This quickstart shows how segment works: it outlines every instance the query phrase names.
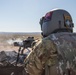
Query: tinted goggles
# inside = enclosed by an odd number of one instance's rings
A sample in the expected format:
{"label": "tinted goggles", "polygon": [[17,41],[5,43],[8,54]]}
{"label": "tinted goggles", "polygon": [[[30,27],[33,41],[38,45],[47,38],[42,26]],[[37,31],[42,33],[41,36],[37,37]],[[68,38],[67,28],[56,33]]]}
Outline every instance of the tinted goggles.
{"label": "tinted goggles", "polygon": [[48,12],[47,14],[40,19],[40,24],[42,29],[42,27],[43,22],[46,22],[51,20],[53,12]]}

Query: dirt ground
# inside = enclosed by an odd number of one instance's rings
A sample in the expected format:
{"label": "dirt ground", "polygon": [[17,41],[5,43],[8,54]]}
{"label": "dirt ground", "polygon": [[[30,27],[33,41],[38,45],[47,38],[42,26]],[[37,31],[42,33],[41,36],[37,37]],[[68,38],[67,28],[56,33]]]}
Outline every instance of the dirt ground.
{"label": "dirt ground", "polygon": [[19,47],[13,45],[13,42],[16,41],[20,41],[24,40],[28,37],[34,37],[36,39],[41,39],[41,37],[40,33],[35,34],[37,33],[32,34],[34,33],[27,33],[29,34],[23,33],[4,33],[2,34],[1,32],[0,37],[0,51],[18,51]]}

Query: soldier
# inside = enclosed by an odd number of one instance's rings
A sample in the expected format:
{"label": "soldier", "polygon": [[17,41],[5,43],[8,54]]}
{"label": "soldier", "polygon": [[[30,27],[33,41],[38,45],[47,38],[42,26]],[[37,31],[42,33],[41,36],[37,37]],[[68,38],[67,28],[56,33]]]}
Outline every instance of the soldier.
{"label": "soldier", "polygon": [[73,33],[73,27],[74,27],[71,15],[65,10],[61,9],[55,9],[57,10],[53,10],[49,12],[43,17],[42,18],[40,21],[42,33],[43,39],[37,44],[36,45],[34,49],[29,55],[25,61],[26,66],[25,68],[28,75],[76,75],[76,33]]}

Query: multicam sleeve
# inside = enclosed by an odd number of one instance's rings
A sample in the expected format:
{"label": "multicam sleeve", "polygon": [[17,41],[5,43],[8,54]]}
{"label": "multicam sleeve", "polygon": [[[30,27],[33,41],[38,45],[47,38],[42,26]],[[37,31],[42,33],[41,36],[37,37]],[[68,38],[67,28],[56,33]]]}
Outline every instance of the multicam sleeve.
{"label": "multicam sleeve", "polygon": [[53,43],[49,41],[51,40],[46,40],[42,41],[42,42],[37,45],[39,46],[36,46],[36,47],[30,54],[27,59],[28,59],[28,64],[26,66],[26,70],[29,74],[30,75],[41,75],[44,69],[46,61],[47,61],[50,56],[50,53],[54,52],[54,47],[53,49],[54,45],[52,44]]}

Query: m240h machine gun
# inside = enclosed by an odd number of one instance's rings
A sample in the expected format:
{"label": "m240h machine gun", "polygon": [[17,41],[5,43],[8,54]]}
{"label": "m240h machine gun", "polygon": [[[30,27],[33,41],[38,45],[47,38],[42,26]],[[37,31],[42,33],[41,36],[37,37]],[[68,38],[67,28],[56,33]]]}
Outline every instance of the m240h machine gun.
{"label": "m240h machine gun", "polygon": [[[14,46],[19,46],[17,58],[16,62],[16,66],[19,61],[20,57],[18,56],[22,55],[22,63],[28,54],[29,54],[30,50],[27,48],[31,48],[31,45],[36,43],[34,37],[28,37],[27,39],[22,41],[23,42],[14,42]],[[25,49],[26,49],[29,51],[24,54],[25,53],[23,53]]]}

